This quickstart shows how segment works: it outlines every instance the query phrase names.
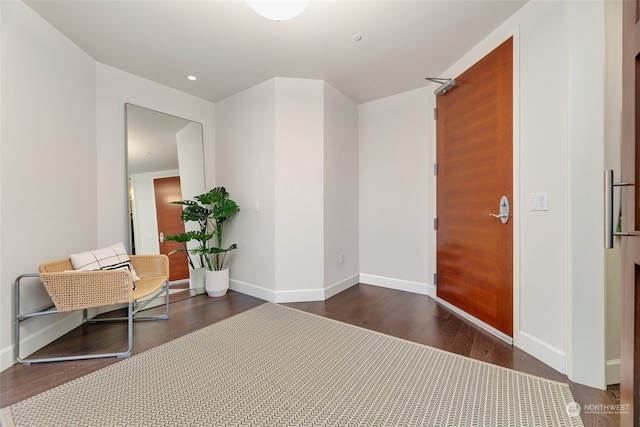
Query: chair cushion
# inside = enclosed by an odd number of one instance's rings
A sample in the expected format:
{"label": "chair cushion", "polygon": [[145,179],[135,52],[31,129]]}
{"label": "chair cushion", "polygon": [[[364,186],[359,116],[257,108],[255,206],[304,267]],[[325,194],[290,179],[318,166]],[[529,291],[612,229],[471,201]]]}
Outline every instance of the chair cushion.
{"label": "chair cushion", "polygon": [[133,277],[134,282],[140,280],[131,263],[130,259],[122,242],[119,242],[108,247],[71,255],[70,258],[74,269],[86,271],[122,269],[126,268],[130,270]]}
{"label": "chair cushion", "polygon": [[132,299],[137,300],[144,297],[152,294],[163,286],[167,280],[167,277],[146,277],[142,278],[136,283],[136,287],[132,294]]}

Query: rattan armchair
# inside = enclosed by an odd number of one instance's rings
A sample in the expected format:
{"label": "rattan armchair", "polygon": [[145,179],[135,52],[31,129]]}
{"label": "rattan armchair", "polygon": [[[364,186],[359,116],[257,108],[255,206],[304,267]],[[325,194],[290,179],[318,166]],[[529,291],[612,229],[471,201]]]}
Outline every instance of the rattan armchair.
{"label": "rattan armchair", "polygon": [[[15,279],[15,344],[14,351],[16,361],[25,364],[45,362],[98,358],[107,357],[127,357],[132,354],[133,320],[148,320],[167,319],[169,310],[169,262],[166,255],[130,255],[131,264],[140,278],[134,283],[132,273],[128,270],[74,271],[70,257],[40,265],[38,274],[22,274]],[[91,323],[121,321],[126,320],[128,324],[127,337],[127,349],[119,352],[25,359],[20,357],[20,326],[22,322],[33,317],[73,311],[83,309],[83,321]],[[20,296],[21,280],[27,277],[39,277],[53,303],[52,307],[32,313],[20,314]],[[127,317],[88,318],[88,309],[113,305],[127,303]],[[164,298],[163,304],[165,309],[163,314],[155,315],[138,315],[141,311],[159,297]]]}

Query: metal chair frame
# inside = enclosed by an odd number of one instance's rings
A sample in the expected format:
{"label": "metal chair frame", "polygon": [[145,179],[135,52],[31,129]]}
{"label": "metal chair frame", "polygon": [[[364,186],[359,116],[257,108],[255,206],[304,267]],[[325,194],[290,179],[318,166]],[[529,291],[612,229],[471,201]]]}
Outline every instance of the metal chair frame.
{"label": "metal chair frame", "polygon": [[[43,283],[47,287],[44,280],[41,265],[41,273],[30,273],[19,275],[15,280],[14,307],[15,318],[14,323],[14,335],[15,339],[14,352],[15,360],[20,363],[27,364],[49,362],[79,360],[112,357],[124,358],[131,355],[133,343],[133,321],[160,320],[168,318],[169,308],[168,260],[166,260],[166,276],[160,277],[165,279],[162,284],[152,291],[146,290],[144,295],[138,298],[150,297],[143,301],[133,300],[135,291],[132,291],[133,280],[130,271],[90,272],[100,274],[102,279],[108,279],[112,278],[120,284],[125,280],[132,284],[130,288],[123,291],[119,300],[91,304],[76,308],[65,306],[57,300],[55,295],[47,288],[53,301],[54,305],[36,312],[28,313],[20,313],[21,289],[21,281],[26,278],[34,278],[39,277]],[[113,352],[50,357],[28,359],[20,357],[20,325],[26,320],[36,317],[73,311],[83,310],[83,322],[92,323],[127,321],[127,349],[120,352]],[[123,303],[127,304],[127,317],[102,318],[88,318],[88,309],[98,307],[116,304]],[[162,296],[163,292],[165,300],[163,304],[165,308],[164,313],[156,315],[135,316],[142,311],[153,301]],[[87,274],[87,272],[82,273],[68,272],[72,275]]]}

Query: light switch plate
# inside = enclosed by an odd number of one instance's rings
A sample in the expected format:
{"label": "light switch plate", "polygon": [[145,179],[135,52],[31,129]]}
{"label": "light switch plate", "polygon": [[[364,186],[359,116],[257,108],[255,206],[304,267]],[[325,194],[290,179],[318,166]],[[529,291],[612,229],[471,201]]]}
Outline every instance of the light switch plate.
{"label": "light switch plate", "polygon": [[530,211],[548,211],[548,192],[537,192],[530,194]]}

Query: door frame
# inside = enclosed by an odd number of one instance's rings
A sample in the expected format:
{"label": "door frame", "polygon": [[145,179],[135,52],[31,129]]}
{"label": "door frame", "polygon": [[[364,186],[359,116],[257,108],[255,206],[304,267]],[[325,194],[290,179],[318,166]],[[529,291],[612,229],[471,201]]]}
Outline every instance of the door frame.
{"label": "door frame", "polygon": [[[572,329],[577,324],[579,330],[581,324],[589,325],[605,313],[590,299],[587,305],[580,307],[579,294],[573,292],[577,278],[572,276],[571,254],[572,238],[570,205],[565,205],[566,213],[563,231],[564,247],[560,249],[566,254],[567,260],[566,274],[562,278],[563,288],[557,297],[563,300],[563,324],[557,324],[562,330],[564,341],[556,345],[536,338],[522,330],[522,305],[520,301],[522,293],[522,253],[521,210],[527,210],[528,206],[521,187],[521,145],[520,124],[521,119],[520,102],[521,97],[520,66],[520,38],[518,23],[514,22],[512,27],[504,27],[493,33],[467,54],[455,65],[442,73],[440,77],[451,77],[460,74],[509,37],[514,37],[513,102],[513,160],[513,197],[514,201],[513,260],[513,344],[559,371],[567,373],[573,381],[601,388],[604,381],[605,361],[599,362],[596,358],[580,359],[582,348],[597,340],[604,354],[604,336],[585,336],[585,325],[577,332]],[[578,39],[574,37],[583,27],[598,28],[604,25],[602,4],[588,2],[587,17],[575,8],[584,6],[584,3],[564,4],[565,21],[564,26],[568,42],[583,44],[586,38]],[[581,112],[569,111],[566,121],[567,156],[572,154],[568,152],[576,142],[569,134],[569,127],[583,120],[585,116],[577,116]],[[599,203],[579,201],[579,205],[573,207],[573,216],[577,215],[580,209],[587,209],[591,212],[603,212],[604,206],[601,199]],[[567,82],[562,97],[568,103],[570,91],[585,92],[584,81]],[[597,247],[602,248],[602,222],[592,229],[589,236],[598,240]],[[578,65],[578,58],[565,58],[567,70]],[[603,40],[597,38],[598,31],[591,30],[589,40],[594,40],[597,48]],[[597,191],[602,188],[602,174],[598,173],[598,183],[592,187]],[[568,180],[558,184],[566,186],[567,196],[570,189]],[[586,318],[595,306],[597,316]],[[586,60],[597,68],[598,64],[590,57]],[[604,291],[604,283],[597,286],[597,292]],[[435,272],[435,247],[434,243],[433,268]],[[566,203],[561,200],[550,200],[551,203]],[[563,47],[566,53],[573,45]],[[435,141],[435,126],[432,133]],[[428,293],[434,295],[435,288]],[[558,78],[568,79],[567,75]],[[603,85],[604,79],[597,84]],[[432,210],[435,217],[435,205]]]}

